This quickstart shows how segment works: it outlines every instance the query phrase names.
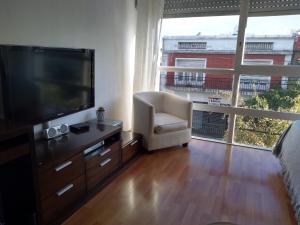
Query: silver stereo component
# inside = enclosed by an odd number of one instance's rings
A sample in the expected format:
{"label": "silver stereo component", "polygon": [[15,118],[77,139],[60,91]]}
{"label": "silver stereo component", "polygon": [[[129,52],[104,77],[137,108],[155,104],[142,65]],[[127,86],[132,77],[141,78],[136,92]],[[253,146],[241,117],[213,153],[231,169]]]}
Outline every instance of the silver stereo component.
{"label": "silver stereo component", "polygon": [[61,124],[61,125],[53,127],[48,128],[43,131],[43,134],[44,138],[49,139],[51,139],[68,133],[69,131],[69,125],[67,124]]}
{"label": "silver stereo component", "polygon": [[84,155],[86,155],[103,146],[104,146],[105,142],[104,144],[104,141],[102,141],[92,146],[85,150],[84,151]]}

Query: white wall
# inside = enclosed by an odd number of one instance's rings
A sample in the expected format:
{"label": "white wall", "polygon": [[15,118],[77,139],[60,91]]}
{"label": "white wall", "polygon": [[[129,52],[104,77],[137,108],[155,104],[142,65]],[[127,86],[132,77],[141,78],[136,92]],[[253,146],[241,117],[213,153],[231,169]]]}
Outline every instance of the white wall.
{"label": "white wall", "polygon": [[[121,107],[130,107],[125,104],[127,98],[132,98],[127,94],[126,89],[131,88],[130,83],[132,76],[131,60],[135,41],[136,11],[134,4],[134,0],[24,0],[0,0],[0,44],[7,44],[34,45],[43,46],[58,47],[91,48],[96,50],[95,65],[96,76],[95,81],[96,86],[95,97],[95,101],[96,107],[100,106],[104,106],[107,111],[108,117],[125,120],[125,127],[128,127],[128,119],[130,115],[127,110]],[[67,122],[71,124],[87,120],[95,117],[95,109],[91,109],[52,122],[51,125],[63,122]],[[126,115],[121,111],[127,111]]]}

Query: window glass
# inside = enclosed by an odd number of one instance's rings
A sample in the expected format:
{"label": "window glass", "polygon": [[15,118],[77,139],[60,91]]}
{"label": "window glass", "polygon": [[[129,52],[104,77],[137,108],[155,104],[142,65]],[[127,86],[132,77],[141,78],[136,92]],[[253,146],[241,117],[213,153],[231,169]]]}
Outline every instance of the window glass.
{"label": "window glass", "polygon": [[[188,69],[192,68],[206,68],[233,69],[235,60],[238,25],[239,16],[216,16],[212,17],[164,19],[162,29],[161,56],[161,66],[188,68],[184,72],[160,72],[160,90],[174,93],[191,100],[195,103],[208,104],[224,106],[230,106],[232,99],[232,89],[233,75],[219,74]],[[300,65],[300,15],[287,15],[281,16],[249,17],[246,32],[245,54],[242,64],[247,65]],[[285,76],[258,74],[252,75],[244,74],[240,76],[238,106],[246,108],[268,111],[300,113],[300,78]],[[238,143],[270,148],[275,144],[279,136],[288,125],[290,121],[272,119],[263,117],[257,118],[246,116],[237,116],[234,139]],[[226,140],[228,133],[228,115],[221,113],[193,110],[193,127],[192,132],[194,136],[222,140]]]}
{"label": "window glass", "polygon": [[194,110],[193,113],[192,134],[193,136],[211,139],[214,139],[222,141],[226,140],[228,125],[228,115],[221,113],[210,112],[204,111]]}
{"label": "window glass", "polygon": [[237,116],[236,120],[235,135],[234,139],[236,143],[250,145],[258,147],[269,148],[273,148],[280,136],[289,125],[291,121],[284,120],[274,119],[263,117]]}
{"label": "window glass", "polygon": [[[209,104],[214,103],[212,104],[218,103],[218,105],[227,106],[231,105],[232,93],[232,89],[233,75],[204,73],[199,72],[181,72],[175,73],[165,72],[161,72],[160,77],[160,91],[170,92],[189,99],[196,103]],[[215,101],[211,101],[212,98]]]}
{"label": "window glass", "polygon": [[[235,55],[237,38],[237,32],[239,16],[214,16],[210,17],[199,17],[181,18],[163,19],[162,30],[162,45],[161,49],[162,53],[161,62],[162,66],[197,68],[234,68]],[[232,75],[207,73],[186,70],[182,72],[161,72],[160,79],[160,90],[171,92],[190,99],[195,102],[207,104],[216,103],[223,105],[230,105],[232,93]]]}
{"label": "window glass", "polygon": [[162,28],[162,55],[161,66],[176,66],[200,68],[234,68],[234,64],[239,16],[215,16],[213,17],[199,17],[181,18],[163,19]]}
{"label": "window glass", "polygon": [[262,110],[282,112],[287,112],[300,113],[300,78],[295,77],[279,76],[249,75],[241,75],[240,80],[240,88],[238,106],[246,108],[257,109]]}
{"label": "window glass", "polygon": [[247,22],[244,64],[249,64],[249,60],[252,60],[251,65],[300,65],[300,40],[299,36],[300,34],[300,15],[282,15],[280,16],[249,17]]}

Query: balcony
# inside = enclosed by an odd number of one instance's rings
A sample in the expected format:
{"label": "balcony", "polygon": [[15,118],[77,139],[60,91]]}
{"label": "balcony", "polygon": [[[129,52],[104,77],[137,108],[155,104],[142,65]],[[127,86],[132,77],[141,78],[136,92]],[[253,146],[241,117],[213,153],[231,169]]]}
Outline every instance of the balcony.
{"label": "balcony", "polygon": [[[173,75],[161,74],[160,79],[160,89],[162,90],[167,89],[176,91],[189,92],[212,93],[230,93],[232,89],[232,78],[220,78],[206,77],[202,74],[200,75],[196,74],[186,75],[178,74],[180,75]],[[251,96],[268,91],[272,88],[278,88],[287,89],[292,88],[300,84],[300,79],[291,77],[292,78],[282,78],[276,82],[271,80],[271,77],[267,76],[256,76],[251,78],[250,76],[241,75],[240,82],[240,90],[241,94],[247,96]]]}

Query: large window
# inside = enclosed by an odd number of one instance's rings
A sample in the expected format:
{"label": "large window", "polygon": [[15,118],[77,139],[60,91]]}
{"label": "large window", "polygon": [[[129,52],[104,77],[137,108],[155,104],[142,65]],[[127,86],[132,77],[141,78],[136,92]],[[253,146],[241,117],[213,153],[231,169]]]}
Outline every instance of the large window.
{"label": "large window", "polygon": [[264,1],[247,0],[219,1],[215,0],[207,1],[186,0],[186,4],[180,4],[181,0],[166,0],[162,32],[162,52],[160,86],[161,90],[172,92],[190,99],[194,101],[193,124],[192,132],[194,136],[224,141],[228,143],[238,143],[262,147],[271,148],[285,128],[295,119],[300,119],[300,6],[294,4],[292,0]]}
{"label": "large window", "polygon": [[[162,60],[161,64],[164,66],[175,66],[176,60],[178,58],[185,59],[183,58],[191,59],[195,58],[206,59],[205,68],[234,68],[234,56],[236,49],[237,38],[238,16],[214,16],[212,17],[203,17],[181,18],[164,19],[162,26]],[[195,64],[190,66],[194,67]],[[224,24],[228,24],[225,27]]]}
{"label": "large window", "polygon": [[[280,15],[278,16],[271,16],[249,17],[247,23],[246,34],[245,57],[244,64],[246,64],[246,59],[254,57],[258,59],[268,59],[272,60],[274,65],[291,65],[296,64],[297,60],[292,58],[295,57],[295,50],[299,50],[297,48],[300,43],[297,37],[299,35],[300,27],[299,23],[300,19],[300,15]],[[260,65],[258,60],[256,65]]]}
{"label": "large window", "polygon": [[[233,78],[232,73],[228,74],[215,74],[214,72],[190,71],[189,68],[196,69],[223,68],[234,69],[234,54],[236,50],[238,20],[238,16],[215,16],[213,17],[172,18],[163,20],[162,33],[162,56],[161,65],[176,68],[187,68],[187,71],[161,71],[160,80],[160,90],[169,91],[188,98],[192,100],[196,103],[201,103],[208,104],[211,98],[218,98],[221,105],[231,105],[232,83]],[[196,117],[194,121],[201,121]],[[195,117],[201,114],[196,112]],[[227,26],[222,25],[226,22]]]}

